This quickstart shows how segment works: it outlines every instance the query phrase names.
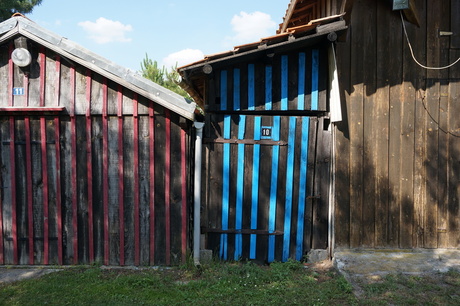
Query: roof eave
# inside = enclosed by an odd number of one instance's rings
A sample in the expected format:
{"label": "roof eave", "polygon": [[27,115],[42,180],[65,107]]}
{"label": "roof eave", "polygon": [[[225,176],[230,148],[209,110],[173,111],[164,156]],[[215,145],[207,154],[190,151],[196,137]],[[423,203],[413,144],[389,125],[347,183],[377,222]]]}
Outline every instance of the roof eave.
{"label": "roof eave", "polygon": [[304,43],[327,35],[333,32],[337,32],[348,29],[347,28],[345,21],[341,20],[333,23],[328,24],[324,26],[319,25],[317,28],[316,33],[300,37],[296,37],[292,36],[285,41],[270,45],[264,44],[258,46],[257,48],[240,52],[236,50],[230,53],[230,51],[228,56],[215,59],[206,58],[200,61],[195,62],[178,68],[179,72],[201,68],[206,65],[210,65],[243,57],[256,53],[265,52],[265,53],[285,47],[290,46],[295,49],[295,45]]}

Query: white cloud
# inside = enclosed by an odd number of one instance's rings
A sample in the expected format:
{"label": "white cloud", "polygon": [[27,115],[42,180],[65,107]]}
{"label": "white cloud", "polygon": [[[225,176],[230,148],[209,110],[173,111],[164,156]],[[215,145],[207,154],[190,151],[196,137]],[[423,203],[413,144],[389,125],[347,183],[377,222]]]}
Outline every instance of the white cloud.
{"label": "white cloud", "polygon": [[204,54],[201,50],[195,49],[185,49],[168,55],[167,57],[163,59],[163,64],[166,68],[175,67],[177,63],[178,67],[195,62],[204,58]]}
{"label": "white cloud", "polygon": [[96,20],[96,22],[86,21],[78,23],[79,27],[80,26],[88,33],[89,37],[97,43],[102,44],[113,42],[129,42],[132,40],[125,35],[129,32],[133,29],[131,25],[125,25],[118,21],[114,21],[101,17]]}
{"label": "white cloud", "polygon": [[224,43],[226,47],[232,47],[236,45],[247,43],[256,42],[260,40],[260,38],[270,36],[275,34],[277,25],[275,21],[272,20],[270,15],[257,11],[252,13],[248,13],[243,11],[238,15],[234,15],[231,21],[232,28],[235,35],[226,38]]}

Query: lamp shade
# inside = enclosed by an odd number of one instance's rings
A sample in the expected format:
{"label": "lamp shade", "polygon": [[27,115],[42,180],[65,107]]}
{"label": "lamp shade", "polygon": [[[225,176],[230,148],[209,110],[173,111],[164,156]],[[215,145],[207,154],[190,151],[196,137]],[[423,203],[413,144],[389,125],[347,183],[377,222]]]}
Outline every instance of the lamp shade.
{"label": "lamp shade", "polygon": [[12,57],[12,61],[18,66],[20,67],[24,67],[28,66],[31,62],[32,58],[30,53],[27,49],[23,48],[15,48],[17,49],[13,50],[11,57]]}

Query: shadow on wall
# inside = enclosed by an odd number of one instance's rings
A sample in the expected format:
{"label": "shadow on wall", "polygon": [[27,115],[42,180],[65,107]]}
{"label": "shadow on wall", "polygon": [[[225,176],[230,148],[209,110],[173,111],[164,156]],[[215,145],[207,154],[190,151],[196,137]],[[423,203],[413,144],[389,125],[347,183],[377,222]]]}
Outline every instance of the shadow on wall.
{"label": "shadow on wall", "polygon": [[[413,60],[404,37],[399,15],[377,1],[362,1],[355,4],[346,41],[337,44],[337,54],[342,93],[342,108],[344,121],[337,124],[336,157],[336,239],[338,247],[364,247],[433,248],[458,247],[460,243],[459,187],[460,153],[460,128],[458,96],[460,89],[460,66],[442,70],[429,70],[419,67]],[[421,23],[420,28],[410,24],[406,25],[416,58],[433,66],[443,66],[460,56],[459,50],[449,50],[449,39],[443,40],[432,29],[442,27],[450,28],[449,14],[450,2],[437,3],[418,1],[417,5],[421,16],[427,16]]]}

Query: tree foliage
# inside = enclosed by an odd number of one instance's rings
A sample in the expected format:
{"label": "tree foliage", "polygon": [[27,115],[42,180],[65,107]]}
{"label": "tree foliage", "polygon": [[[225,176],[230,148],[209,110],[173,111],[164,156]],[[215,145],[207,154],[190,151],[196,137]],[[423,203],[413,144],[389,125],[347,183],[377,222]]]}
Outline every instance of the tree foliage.
{"label": "tree foliage", "polygon": [[0,3],[0,21],[3,21],[10,18],[14,13],[20,13],[24,14],[31,13],[34,7],[41,4],[42,0],[1,0]]}
{"label": "tree foliage", "polygon": [[188,99],[191,99],[187,92],[178,85],[179,79],[180,81],[180,76],[176,69],[178,67],[172,67],[169,71],[165,66],[159,67],[157,61],[154,61],[146,55],[141,64],[141,68],[142,76],[170,90]]}

